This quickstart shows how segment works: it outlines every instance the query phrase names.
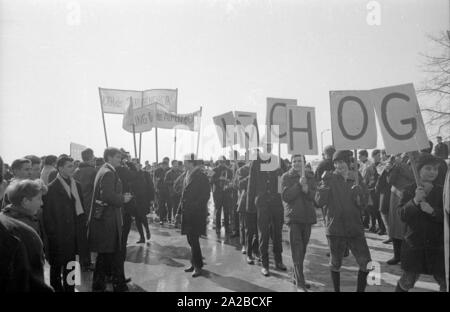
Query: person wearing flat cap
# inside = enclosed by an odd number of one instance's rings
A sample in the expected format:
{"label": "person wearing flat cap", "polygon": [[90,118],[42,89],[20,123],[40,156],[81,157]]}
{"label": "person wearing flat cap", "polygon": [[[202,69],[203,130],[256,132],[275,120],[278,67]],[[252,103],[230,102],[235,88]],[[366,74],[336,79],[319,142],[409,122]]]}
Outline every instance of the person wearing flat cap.
{"label": "person wearing flat cap", "polygon": [[446,291],[444,247],[443,210],[443,187],[435,182],[438,175],[439,162],[437,158],[428,153],[422,153],[417,156],[416,162],[416,166],[419,178],[419,185],[414,183],[405,188],[400,201],[399,210],[400,217],[406,225],[406,229],[402,246],[401,255],[401,265],[403,273],[397,284],[396,289],[397,292],[406,292],[413,288],[421,274],[432,275],[439,285],[441,291]]}
{"label": "person wearing flat cap", "polygon": [[[330,249],[330,268],[333,285],[335,292],[340,292],[340,269],[346,249],[349,248],[356,259],[359,267],[357,282],[357,292],[364,292],[367,284],[367,277],[369,272],[368,265],[371,261],[371,255],[366,240],[361,216],[361,212],[367,203],[368,191],[359,172],[350,170],[353,157],[351,151],[345,150],[341,150],[334,153],[333,158],[334,171],[326,171],[322,177],[322,181],[316,194],[316,199],[318,206],[326,206],[326,233]],[[357,184],[356,173],[359,177],[359,181]]]}

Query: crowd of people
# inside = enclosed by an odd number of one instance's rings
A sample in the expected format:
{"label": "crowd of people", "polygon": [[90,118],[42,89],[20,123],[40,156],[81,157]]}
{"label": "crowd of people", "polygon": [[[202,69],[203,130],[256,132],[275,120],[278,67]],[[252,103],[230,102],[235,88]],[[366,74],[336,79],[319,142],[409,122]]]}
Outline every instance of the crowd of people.
{"label": "crowd of people", "polygon": [[[0,291],[75,291],[75,286],[68,277],[77,255],[82,270],[93,271],[92,291],[105,292],[107,283],[112,283],[114,291],[127,291],[131,279],[126,277],[124,267],[128,237],[134,220],[140,237],[138,245],[151,239],[148,215],[153,211],[157,216],[156,222],[180,228],[191,249],[191,267],[184,269],[195,277],[202,276],[203,258],[199,238],[207,235],[207,220],[212,216],[216,233],[238,238],[248,265],[260,263],[263,276],[270,276],[269,255],[269,242],[272,241],[275,270],[287,271],[283,262],[282,231],[284,224],[288,225],[293,267],[293,281],[301,292],[311,288],[305,277],[303,266],[312,229],[320,214],[323,218],[329,247],[331,281],[336,292],[340,291],[340,270],[343,258],[352,253],[359,267],[355,291],[365,291],[370,270],[371,254],[366,239],[366,231],[387,237],[384,243],[393,245],[393,257],[386,264],[401,266],[403,272],[395,291],[408,291],[413,287],[421,274],[433,275],[442,292],[448,289],[445,274],[443,201],[444,183],[448,169],[448,148],[438,137],[438,144],[420,152],[389,156],[382,150],[373,150],[370,155],[365,149],[353,152],[328,146],[323,150],[323,159],[314,171],[303,155],[293,155],[290,160],[280,160],[271,152],[270,145],[247,153],[244,160],[219,158],[215,163],[199,160],[192,154],[185,156],[184,162],[165,157],[161,163],[141,165],[139,159],[132,159],[126,150],[108,147],[100,159],[88,148],[82,152],[82,162],[75,161],[68,155],[38,157],[33,155],[14,160],[10,167],[0,160]],[[45,284],[43,266],[46,259],[50,266],[50,285]],[[211,193],[215,213],[210,217],[208,209]],[[275,158],[278,166],[270,166]]]}

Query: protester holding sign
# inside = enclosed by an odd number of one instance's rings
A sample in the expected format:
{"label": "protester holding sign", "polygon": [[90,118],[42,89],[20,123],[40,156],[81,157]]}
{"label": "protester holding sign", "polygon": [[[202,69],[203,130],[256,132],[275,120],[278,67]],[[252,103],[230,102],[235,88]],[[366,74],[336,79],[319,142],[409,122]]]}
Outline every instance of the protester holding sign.
{"label": "protester holding sign", "polygon": [[433,276],[440,286],[440,291],[446,291],[444,248],[443,217],[443,190],[442,186],[435,183],[438,173],[438,163],[435,157],[427,153],[420,154],[416,161],[417,170],[419,174],[420,181],[422,185],[413,184],[405,188],[400,201],[399,213],[406,226],[404,241],[402,246],[401,261],[403,273],[396,287],[396,291],[407,291],[414,287],[415,283],[419,278],[420,274],[428,274]]}
{"label": "protester holding sign", "polygon": [[388,172],[388,181],[391,185],[391,191],[389,211],[389,236],[393,239],[394,257],[386,262],[387,264],[394,265],[400,262],[402,243],[404,236],[405,227],[404,223],[400,218],[398,211],[400,200],[402,193],[406,187],[414,182],[414,177],[410,167],[407,163],[408,159],[407,155],[397,156],[394,165],[387,164],[386,169]]}
{"label": "protester holding sign", "polygon": [[303,263],[305,258],[307,246],[310,238],[312,225],[316,223],[316,215],[314,203],[315,191],[316,187],[313,175],[302,175],[303,167],[305,163],[302,155],[293,155],[291,159],[293,167],[282,176],[282,197],[285,210],[285,220],[290,229],[289,233],[293,264],[294,264],[294,281],[299,289],[304,290],[308,288],[303,272]]}
{"label": "protester holding sign", "polygon": [[366,199],[367,189],[363,181],[360,176],[358,185],[354,176],[352,177],[349,169],[352,162],[351,151],[343,150],[335,152],[333,159],[335,171],[326,173],[316,195],[316,199],[319,206],[327,205],[326,220],[326,234],[328,239],[331,255],[330,262],[331,275],[335,292],[340,292],[340,269],[345,252],[348,246],[355,257],[359,267],[357,283],[357,291],[361,292],[365,291],[369,271],[367,266],[371,260],[370,252],[364,235],[364,231],[361,216],[361,210],[365,205],[364,199]]}
{"label": "protester holding sign", "polygon": [[[278,188],[278,179],[284,172],[284,163],[280,163],[279,159],[275,155],[271,153],[271,145],[267,144],[264,152],[258,154],[257,159],[251,162],[248,184],[247,209],[251,211],[257,211],[257,219],[259,235],[259,248],[263,267],[261,273],[265,276],[269,276],[269,260],[268,247],[272,229],[273,250],[275,261],[275,268],[286,272],[287,268],[282,261],[282,237],[283,215],[283,209],[280,191]],[[270,163],[276,163],[283,164],[283,168],[277,167],[273,168]]]}

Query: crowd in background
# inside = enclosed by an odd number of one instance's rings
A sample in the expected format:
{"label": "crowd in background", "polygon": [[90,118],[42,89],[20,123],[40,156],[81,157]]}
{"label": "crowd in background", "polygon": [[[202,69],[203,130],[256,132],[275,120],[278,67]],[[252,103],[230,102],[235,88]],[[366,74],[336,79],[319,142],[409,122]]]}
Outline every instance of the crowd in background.
{"label": "crowd in background", "polygon": [[[365,235],[366,231],[386,237],[384,243],[393,245],[393,258],[386,262],[390,265],[401,265],[403,272],[395,291],[407,291],[413,287],[421,274],[433,275],[442,291],[446,291],[444,245],[443,206],[444,183],[448,169],[448,148],[439,136],[438,144],[420,152],[389,156],[382,150],[358,150],[357,159],[351,151],[336,151],[331,145],[324,148],[322,160],[314,171],[303,155],[294,155],[289,159],[282,159],[276,168],[264,169],[272,155],[270,147],[248,152],[243,160],[220,157],[216,162],[196,160],[194,155],[188,155],[183,162],[165,157],[162,162],[142,165],[138,159],[134,159],[123,149],[107,148],[101,158],[95,157],[92,149],[83,150],[81,163],[66,155],[38,157],[33,155],[14,160],[10,166],[0,161],[0,291],[75,291],[75,286],[67,281],[71,268],[67,264],[78,260],[83,271],[94,271],[92,291],[105,291],[107,283],[112,283],[114,291],[127,291],[130,280],[124,273],[128,237],[134,220],[140,238],[137,245],[152,239],[148,220],[179,228],[191,247],[191,267],[185,270],[195,277],[202,276],[203,258],[198,238],[206,236],[208,219],[212,217],[215,234],[238,237],[248,265],[260,264],[263,276],[270,276],[269,243],[271,239],[276,270],[287,271],[282,259],[282,230],[285,223],[288,227],[293,266],[293,281],[299,290],[305,291],[310,288],[303,272],[303,265],[312,228],[320,215],[323,219],[329,246],[330,276],[335,291],[340,291],[340,269],[343,259],[351,251],[359,266],[356,291],[365,291],[371,258]],[[45,260],[50,264],[50,286],[44,282],[43,265]],[[210,216],[208,208],[211,193],[215,212]],[[416,186],[413,163],[417,172],[420,183]]]}

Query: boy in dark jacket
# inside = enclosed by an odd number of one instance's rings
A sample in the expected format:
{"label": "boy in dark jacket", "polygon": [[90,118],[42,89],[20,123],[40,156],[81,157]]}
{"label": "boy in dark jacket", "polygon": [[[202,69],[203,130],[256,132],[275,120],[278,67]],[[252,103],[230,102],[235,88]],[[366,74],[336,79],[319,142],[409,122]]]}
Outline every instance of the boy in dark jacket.
{"label": "boy in dark jacket", "polygon": [[443,218],[443,187],[435,183],[438,175],[438,160],[433,156],[427,153],[423,153],[418,156],[416,165],[420,180],[421,185],[414,184],[407,187],[404,191],[400,203],[399,213],[401,218],[406,224],[406,231],[402,245],[401,258],[401,265],[403,270],[403,274],[397,284],[396,291],[402,292],[407,291],[414,287],[421,274],[426,274],[433,275],[435,279],[438,283],[441,291],[446,291],[444,247]]}
{"label": "boy in dark jacket", "polygon": [[[371,261],[370,252],[364,234],[364,230],[361,218],[361,211],[366,204],[368,192],[360,174],[349,170],[352,160],[351,151],[342,150],[337,152],[333,155],[334,171],[326,173],[316,195],[316,198],[319,206],[327,205],[326,218],[326,233],[330,248],[330,261],[331,275],[335,292],[340,292],[340,269],[347,245],[355,257],[359,267],[357,283],[357,292],[364,292],[367,284],[367,277],[369,272],[368,265]],[[356,174],[359,174],[359,184],[356,183]]]}
{"label": "boy in dark jacket", "polygon": [[286,223],[289,227],[290,243],[292,256],[294,267],[294,281],[299,289],[305,290],[310,286],[306,284],[303,272],[303,264],[311,232],[311,226],[316,223],[316,214],[314,206],[315,184],[315,180],[313,175],[302,174],[304,163],[303,155],[293,155],[291,160],[292,164],[292,168],[282,176],[282,198],[285,211],[285,217]]}

